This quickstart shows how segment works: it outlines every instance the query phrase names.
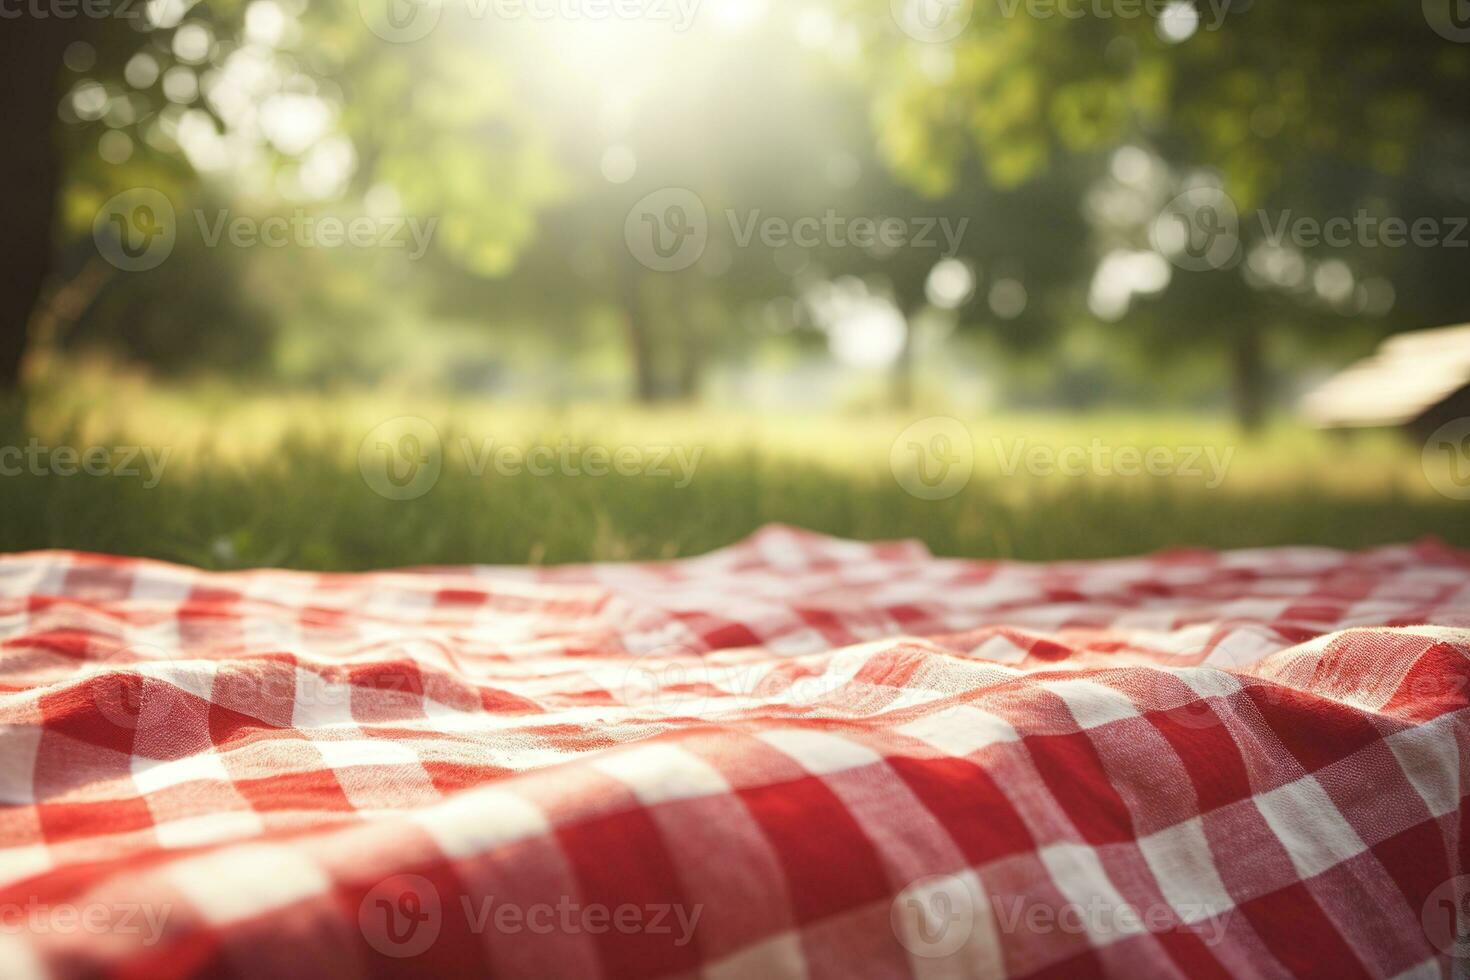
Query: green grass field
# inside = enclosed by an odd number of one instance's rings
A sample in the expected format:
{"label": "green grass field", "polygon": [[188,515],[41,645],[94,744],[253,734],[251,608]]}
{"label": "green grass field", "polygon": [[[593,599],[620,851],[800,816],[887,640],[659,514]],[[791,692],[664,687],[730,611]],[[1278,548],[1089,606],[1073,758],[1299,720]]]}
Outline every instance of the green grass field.
{"label": "green grass field", "polygon": [[[13,415],[0,427],[0,447],[71,447],[96,470],[115,470],[136,446],[153,454],[131,460],[139,475],[89,475],[65,456],[35,465],[0,453],[0,551],[59,547],[143,555],[213,567],[269,565],[342,570],[438,563],[511,563],[670,557],[703,553],[775,520],[857,539],[920,537],[938,554],[1033,559],[1125,555],[1178,546],[1237,547],[1303,543],[1353,547],[1432,536],[1470,546],[1470,506],[1434,492],[1421,461],[1420,447],[1391,433],[1321,434],[1280,422],[1259,438],[1242,441],[1226,419],[1114,415],[967,418],[974,469],[967,483],[948,499],[922,500],[901,488],[889,456],[901,431],[927,413],[795,419],[728,412],[591,407],[539,410],[386,395],[253,395],[223,387],[156,388],[134,381],[92,379],[38,395],[24,421]],[[438,481],[415,499],[390,499],[373,490],[390,458],[406,449],[419,462],[442,460]],[[571,475],[556,461],[549,476],[498,470],[496,460],[520,458],[534,444],[563,452],[577,470],[611,468],[621,446],[631,475]],[[429,419],[440,438],[437,453],[368,434],[398,415]],[[1078,454],[1095,446],[1114,454],[1123,447],[1154,448],[1157,474],[1123,475]],[[1074,475],[1006,463],[1070,446]],[[668,476],[649,472],[666,446]],[[678,469],[679,451],[686,463],[699,456],[691,474]]]}

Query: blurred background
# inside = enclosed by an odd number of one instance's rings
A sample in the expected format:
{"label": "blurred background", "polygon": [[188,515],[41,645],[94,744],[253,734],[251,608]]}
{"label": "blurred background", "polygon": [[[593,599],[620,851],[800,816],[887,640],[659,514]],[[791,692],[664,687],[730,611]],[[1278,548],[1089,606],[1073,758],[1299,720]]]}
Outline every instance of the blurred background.
{"label": "blurred background", "polygon": [[1470,17],[1461,1],[1144,0],[0,0],[0,54],[12,75],[5,94],[0,299],[0,549],[64,547],[148,555],[216,567],[275,564],[317,568],[670,557],[701,552],[776,520],[852,537],[922,537],[938,553],[1044,559],[1297,542],[1349,546],[1432,537],[1470,545],[1470,333],[1443,329],[1470,319]]}

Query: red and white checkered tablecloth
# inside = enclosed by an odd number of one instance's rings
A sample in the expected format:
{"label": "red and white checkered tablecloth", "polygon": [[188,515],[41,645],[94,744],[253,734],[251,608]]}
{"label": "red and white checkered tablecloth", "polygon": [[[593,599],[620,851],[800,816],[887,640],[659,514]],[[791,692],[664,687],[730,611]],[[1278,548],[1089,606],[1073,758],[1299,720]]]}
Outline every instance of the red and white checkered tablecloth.
{"label": "red and white checkered tablecloth", "polygon": [[1447,976],[1470,965],[1470,824],[1463,804],[1470,778],[1470,557],[1433,543],[1353,553],[1301,548],[1043,564],[935,559],[916,543],[863,544],[772,526],[730,549],[679,562],[542,569],[474,567],[357,574],[211,573],[146,560],[56,552],[0,556],[0,975],[677,977]]}

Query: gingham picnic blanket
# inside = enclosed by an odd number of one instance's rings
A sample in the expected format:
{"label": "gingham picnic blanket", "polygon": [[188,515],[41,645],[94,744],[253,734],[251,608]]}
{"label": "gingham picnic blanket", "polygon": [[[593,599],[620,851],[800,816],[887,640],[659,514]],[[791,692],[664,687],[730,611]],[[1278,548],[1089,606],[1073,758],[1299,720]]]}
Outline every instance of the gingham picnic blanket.
{"label": "gingham picnic blanket", "polygon": [[135,559],[53,551],[0,557],[0,975],[729,977],[1080,976],[1449,976],[1470,952],[1470,824],[1462,807],[1470,772],[1470,557],[1432,543],[1354,553],[1298,548],[1043,564],[935,559],[916,543],[864,544],[771,526],[738,545],[688,561],[534,569],[485,566],[360,574],[212,572]]}

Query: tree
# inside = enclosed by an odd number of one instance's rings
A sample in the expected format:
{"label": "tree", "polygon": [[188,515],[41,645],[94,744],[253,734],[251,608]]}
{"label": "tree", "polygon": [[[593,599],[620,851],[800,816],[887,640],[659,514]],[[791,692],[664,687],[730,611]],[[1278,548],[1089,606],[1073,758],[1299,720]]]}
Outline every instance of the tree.
{"label": "tree", "polygon": [[7,96],[10,145],[0,157],[0,179],[5,190],[0,196],[0,263],[6,271],[0,279],[0,398],[13,397],[18,391],[30,316],[41,296],[50,267],[52,234],[61,167],[55,136],[62,56],[68,44],[86,35],[87,21],[24,16],[8,22],[0,33],[0,57],[14,81]]}
{"label": "tree", "polygon": [[[1270,3],[1168,4],[1161,19],[1142,15],[1144,6],[1115,4],[1104,18],[1084,7],[1038,6],[976,4],[964,31],[945,44],[921,44],[893,28],[872,33],[869,84],[885,157],[915,188],[942,194],[954,185],[967,159],[975,159],[1002,186],[1019,185],[1068,158],[1088,162],[1102,175],[1116,146],[1133,143],[1164,160],[1163,174],[1214,173],[1221,193],[1241,215],[1318,200],[1325,177],[1336,182],[1336,202],[1355,202],[1395,181],[1399,186],[1442,187],[1446,144],[1463,146],[1470,113],[1462,96],[1470,66],[1463,49],[1434,28],[1418,6],[1355,2],[1327,5]],[[1263,331],[1319,333],[1332,320],[1320,308],[1295,302],[1306,297],[1263,288],[1241,261],[1262,243],[1251,229],[1230,261],[1166,278],[1158,317],[1142,319],[1133,334],[1168,334],[1180,342],[1212,344],[1228,356],[1241,423],[1257,426],[1263,410]],[[1436,306],[1470,313],[1470,299],[1458,282],[1450,286],[1459,299]],[[1464,202],[1442,194],[1437,214],[1463,212]],[[1184,221],[1213,220],[1216,210],[1184,212]],[[1212,229],[1194,224],[1192,235],[1207,235]]]}
{"label": "tree", "polygon": [[838,199],[844,212],[903,219],[913,240],[895,249],[827,248],[814,259],[825,275],[877,278],[909,326],[904,344],[892,366],[890,403],[901,410],[913,407],[917,325],[928,310],[949,310],[958,329],[986,334],[1011,351],[1035,350],[1056,342],[1068,317],[1069,290],[1086,271],[1086,227],[1075,204],[1080,188],[1073,170],[1062,166],[1017,187],[998,188],[985,173],[971,170],[943,197],[928,197],[896,182],[875,158],[864,170],[869,176]]}
{"label": "tree", "polygon": [[[30,5],[0,33],[0,51],[28,82],[7,93],[15,149],[4,157],[7,277],[0,298],[0,392],[17,390],[30,321],[50,282],[57,289],[88,270],[94,218],[114,194],[142,186],[159,192],[180,210],[179,235],[191,231],[181,205],[219,201],[238,214],[271,215],[291,206],[351,208],[371,190],[389,187],[405,207],[441,217],[436,243],[450,260],[480,276],[504,275],[535,231],[535,215],[564,192],[543,126],[460,34],[444,29],[440,44],[391,44],[367,28],[357,6],[314,5],[301,20],[287,6],[219,0],[194,5],[178,2],[123,6],[100,17]],[[241,277],[217,252],[194,256],[207,262],[207,277],[190,274],[185,262],[114,275],[97,294],[116,312],[144,312],[158,320],[171,291],[213,282],[209,297],[225,299]],[[150,326],[113,315],[94,317],[87,330],[127,341]],[[231,334],[224,324],[254,313],[223,310],[216,333]],[[334,173],[322,179],[322,157],[332,157]],[[98,156],[109,140],[121,151]]]}

